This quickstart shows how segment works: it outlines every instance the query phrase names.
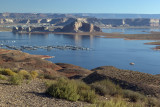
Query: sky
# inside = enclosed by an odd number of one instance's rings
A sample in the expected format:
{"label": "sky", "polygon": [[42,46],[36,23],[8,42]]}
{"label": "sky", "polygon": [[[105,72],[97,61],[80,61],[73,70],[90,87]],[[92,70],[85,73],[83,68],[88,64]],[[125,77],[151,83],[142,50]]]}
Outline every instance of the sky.
{"label": "sky", "polygon": [[0,13],[6,12],[15,13],[122,13],[141,14],[160,14],[160,0],[0,0]]}

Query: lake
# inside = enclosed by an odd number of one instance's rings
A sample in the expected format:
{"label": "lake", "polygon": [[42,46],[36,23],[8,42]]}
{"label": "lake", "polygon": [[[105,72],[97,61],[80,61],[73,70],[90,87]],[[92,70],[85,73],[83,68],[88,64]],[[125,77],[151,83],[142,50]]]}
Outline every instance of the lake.
{"label": "lake", "polygon": [[160,29],[156,28],[151,28],[153,29],[147,28],[109,28],[107,29],[102,29],[103,32],[110,33],[116,33],[129,34],[148,34],[153,31],[156,32],[160,32]]}
{"label": "lake", "polygon": [[[0,32],[0,44],[19,47],[22,46],[74,46],[78,46],[92,49],[90,50],[77,50],[65,49],[66,50],[59,49],[54,49],[46,50],[48,49],[27,50],[23,50],[23,52],[26,52],[32,54],[46,55],[55,56],[55,58],[47,59],[55,63],[61,62],[59,63],[68,63],[80,66],[88,69],[92,69],[101,66],[114,66],[118,68],[123,69],[132,70],[142,72],[153,74],[160,74],[160,60],[159,55],[160,57],[160,51],[157,51],[150,49],[154,47],[153,45],[144,45],[144,43],[148,42],[152,42],[148,40],[128,40],[108,38],[101,38],[97,36],[91,36],[93,35],[88,36],[70,35],[45,34],[47,35],[41,34],[21,34],[23,35],[14,34],[10,32]],[[129,63],[134,61],[135,65],[130,65]],[[7,47],[2,47],[5,48]]]}

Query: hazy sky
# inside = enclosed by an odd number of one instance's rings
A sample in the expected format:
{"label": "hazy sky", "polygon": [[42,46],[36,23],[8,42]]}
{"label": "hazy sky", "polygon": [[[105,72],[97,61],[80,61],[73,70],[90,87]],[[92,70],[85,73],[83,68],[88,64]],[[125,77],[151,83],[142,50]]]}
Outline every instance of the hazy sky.
{"label": "hazy sky", "polygon": [[43,13],[135,13],[154,14],[160,14],[160,0],[0,0],[0,13],[5,12],[11,12],[24,13],[28,12]]}

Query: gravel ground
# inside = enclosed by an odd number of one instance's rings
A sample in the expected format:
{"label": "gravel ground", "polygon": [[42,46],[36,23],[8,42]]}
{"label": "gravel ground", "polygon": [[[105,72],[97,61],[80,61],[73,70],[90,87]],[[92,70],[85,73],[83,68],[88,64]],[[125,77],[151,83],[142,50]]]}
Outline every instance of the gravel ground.
{"label": "gravel ground", "polygon": [[12,85],[8,84],[8,82],[4,80],[0,80],[0,107],[83,107],[87,104],[83,102],[72,102],[60,99],[57,99],[49,96],[45,94],[44,93],[46,89],[46,84],[45,86],[44,80],[36,79],[28,83],[29,84],[24,83],[21,85]]}

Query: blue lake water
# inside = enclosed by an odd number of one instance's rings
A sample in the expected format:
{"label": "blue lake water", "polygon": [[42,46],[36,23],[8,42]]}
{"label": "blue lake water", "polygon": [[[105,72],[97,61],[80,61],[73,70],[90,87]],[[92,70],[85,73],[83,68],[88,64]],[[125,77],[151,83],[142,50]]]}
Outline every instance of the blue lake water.
{"label": "blue lake water", "polygon": [[[80,66],[88,69],[92,69],[101,66],[114,66],[121,69],[125,69],[143,72],[153,74],[160,74],[160,51],[155,51],[151,49],[155,46],[151,45],[144,45],[144,43],[148,42],[152,42],[148,40],[128,40],[118,39],[106,38],[102,38],[95,36],[82,36],[74,35],[76,36],[70,35],[64,35],[48,34],[44,35],[40,34],[31,34],[33,35],[25,34],[21,35],[10,33],[12,32],[0,32],[0,44],[4,44],[12,46],[24,46],[22,45],[29,46],[53,46],[61,45],[59,46],[70,45],[90,48],[93,49],[88,51],[86,50],[61,50],[57,49],[47,50],[42,49],[34,50],[24,50],[24,52],[27,52],[31,54],[38,54],[54,56],[56,57],[48,60],[53,62],[55,63],[59,62],[64,63],[68,63]],[[134,61],[135,65],[131,66],[129,63]]]}

